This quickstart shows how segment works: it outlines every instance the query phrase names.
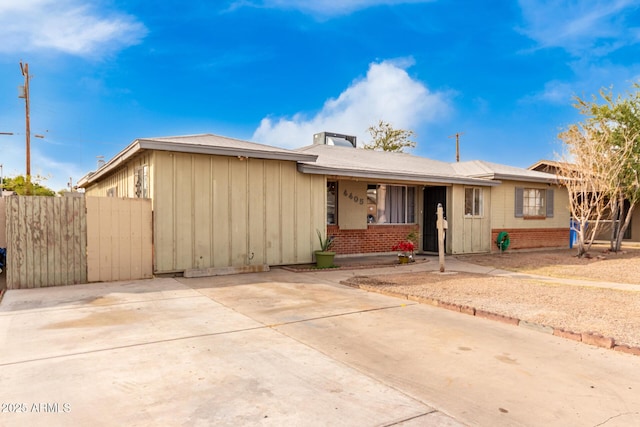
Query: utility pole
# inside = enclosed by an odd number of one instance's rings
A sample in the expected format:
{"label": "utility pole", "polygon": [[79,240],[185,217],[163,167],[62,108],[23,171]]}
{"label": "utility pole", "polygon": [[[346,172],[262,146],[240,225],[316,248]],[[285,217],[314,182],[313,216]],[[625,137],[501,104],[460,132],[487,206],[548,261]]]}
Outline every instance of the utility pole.
{"label": "utility pole", "polygon": [[25,98],[26,123],[26,178],[26,194],[30,196],[31,190],[30,151],[30,108],[29,85],[30,78],[28,66],[28,63],[24,63],[20,62],[20,66],[22,74],[24,77],[24,86],[21,87],[21,93],[19,94],[19,98]]}
{"label": "utility pole", "polygon": [[459,137],[465,133],[463,132],[459,132],[461,133],[457,133],[454,135],[449,136],[449,138],[453,138],[454,136],[456,139],[456,162],[459,162],[460,160],[459,141]]}

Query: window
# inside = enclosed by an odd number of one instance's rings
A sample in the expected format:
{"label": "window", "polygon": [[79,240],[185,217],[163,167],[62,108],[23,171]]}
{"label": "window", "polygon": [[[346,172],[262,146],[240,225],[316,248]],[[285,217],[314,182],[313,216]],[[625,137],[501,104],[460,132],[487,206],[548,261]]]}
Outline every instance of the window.
{"label": "window", "polygon": [[135,196],[138,198],[148,198],[149,196],[148,170],[148,165],[143,166],[139,167],[135,170]]}
{"label": "window", "polygon": [[465,216],[483,216],[483,194],[481,188],[465,188]]}
{"label": "window", "polygon": [[333,181],[327,181],[327,224],[332,225],[337,224],[337,182]]}
{"label": "window", "polygon": [[536,216],[538,217],[546,215],[545,204],[545,190],[535,189],[523,189],[523,216]]}
{"label": "window", "polygon": [[554,189],[522,188],[517,187],[515,195],[515,217],[534,218],[538,218],[553,217],[554,203]]}
{"label": "window", "polygon": [[387,223],[396,224],[411,223],[415,223],[415,187],[399,186],[382,184],[378,185],[372,184],[368,186],[367,195],[368,208],[367,219],[367,223],[376,223],[380,224]]}
{"label": "window", "polygon": [[117,186],[115,186],[108,189],[107,188],[106,195],[108,197],[117,197]]}

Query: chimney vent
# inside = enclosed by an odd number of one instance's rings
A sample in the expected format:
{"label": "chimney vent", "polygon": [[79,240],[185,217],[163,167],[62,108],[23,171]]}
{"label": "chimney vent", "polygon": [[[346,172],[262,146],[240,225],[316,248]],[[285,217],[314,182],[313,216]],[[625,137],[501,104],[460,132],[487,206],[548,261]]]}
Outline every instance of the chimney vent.
{"label": "chimney vent", "polygon": [[339,134],[330,132],[322,132],[320,133],[314,134],[313,140],[313,144],[326,145],[340,146],[344,147],[357,148],[356,140],[356,136],[352,136],[343,134]]}

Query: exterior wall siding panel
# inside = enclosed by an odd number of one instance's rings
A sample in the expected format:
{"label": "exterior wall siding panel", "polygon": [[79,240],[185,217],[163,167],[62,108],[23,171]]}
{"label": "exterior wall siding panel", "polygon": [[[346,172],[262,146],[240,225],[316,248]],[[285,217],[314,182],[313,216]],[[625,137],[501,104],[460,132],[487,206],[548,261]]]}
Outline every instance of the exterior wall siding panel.
{"label": "exterior wall siding panel", "polygon": [[283,247],[281,239],[283,232],[282,201],[281,180],[281,172],[282,164],[277,162],[265,162],[264,191],[268,196],[266,200],[265,213],[265,236],[266,264],[273,265],[283,264]]}
{"label": "exterior wall siding panel", "polygon": [[[543,228],[560,228],[569,227],[569,220],[570,216],[569,211],[568,193],[564,187],[550,186],[543,184],[521,182],[503,181],[502,185],[491,188],[493,206],[491,214],[492,229],[503,228],[507,229],[524,228],[530,228],[534,229]],[[536,188],[544,190],[553,190],[553,194],[554,198],[553,202],[554,212],[553,217],[537,219],[530,219],[515,216],[515,207],[516,187],[529,188]]]}
{"label": "exterior wall siding panel", "polygon": [[[86,189],[86,195],[90,196],[105,197],[109,196],[108,191],[115,188],[116,190],[115,194],[112,194],[113,197],[125,197],[132,198],[136,196],[135,187],[135,172],[137,168],[146,165],[152,164],[152,153],[145,152],[133,158],[125,164],[118,168],[107,177]],[[150,171],[149,182],[149,191],[152,191],[152,175]]]}
{"label": "exterior wall siding panel", "polygon": [[180,272],[186,269],[267,264],[275,265],[311,262],[316,229],[325,230],[325,180],[323,176],[305,175],[298,172],[295,162],[216,156],[158,151],[154,153],[154,161],[151,168],[155,182],[154,225],[156,235],[155,256],[155,272]]}

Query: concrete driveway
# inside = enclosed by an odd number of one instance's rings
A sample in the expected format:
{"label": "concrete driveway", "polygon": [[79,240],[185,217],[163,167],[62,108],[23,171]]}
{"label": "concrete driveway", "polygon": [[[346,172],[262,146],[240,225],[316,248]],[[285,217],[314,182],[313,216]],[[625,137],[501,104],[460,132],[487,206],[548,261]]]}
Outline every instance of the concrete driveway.
{"label": "concrete driveway", "polygon": [[589,425],[622,426],[640,424],[640,358],[478,318],[341,286],[337,282],[353,272],[342,271],[304,274],[275,270],[268,273],[195,279],[158,279],[126,283],[97,284],[7,292],[0,306],[0,425],[390,425],[415,426],[492,425]]}

